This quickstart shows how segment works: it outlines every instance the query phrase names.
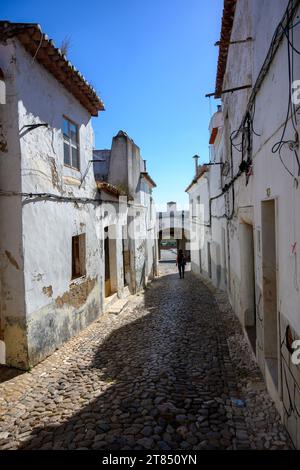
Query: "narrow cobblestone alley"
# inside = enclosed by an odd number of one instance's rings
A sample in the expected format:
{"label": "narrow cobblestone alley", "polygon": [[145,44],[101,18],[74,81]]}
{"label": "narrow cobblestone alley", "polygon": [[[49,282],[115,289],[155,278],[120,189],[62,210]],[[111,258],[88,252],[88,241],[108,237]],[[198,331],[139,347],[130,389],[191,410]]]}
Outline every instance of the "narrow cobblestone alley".
{"label": "narrow cobblestone alley", "polygon": [[160,266],[161,276],[152,282],[143,294],[134,297],[120,315],[107,314],[32,370],[0,384],[0,449],[163,449],[279,449],[290,448],[290,441],[280,422],[279,416],[266,391],[260,374],[253,360],[237,323],[220,292],[214,295],[193,273],[187,272],[184,280],[179,279],[174,263],[164,261]]}

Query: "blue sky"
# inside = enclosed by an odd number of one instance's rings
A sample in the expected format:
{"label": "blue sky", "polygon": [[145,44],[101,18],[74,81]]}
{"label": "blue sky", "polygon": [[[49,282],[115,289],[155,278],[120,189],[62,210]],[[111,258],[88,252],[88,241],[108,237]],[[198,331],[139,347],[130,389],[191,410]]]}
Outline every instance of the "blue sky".
{"label": "blue sky", "polygon": [[[70,39],[69,59],[95,88],[105,103],[106,111],[93,121],[97,149],[110,148],[112,136],[122,129],[128,133],[140,147],[142,156],[147,162],[147,169],[157,184],[154,194],[158,207],[172,199],[182,205],[188,203],[184,191],[194,174],[193,154],[198,153],[204,162],[208,157],[208,126],[210,115],[209,100],[203,95],[214,90],[218,49],[214,44],[219,38],[223,0],[125,0],[59,1],[43,2],[35,0],[1,0],[2,19],[24,22],[39,22],[44,32],[59,46],[67,35]],[[211,98],[211,110],[215,111],[217,102]]]}

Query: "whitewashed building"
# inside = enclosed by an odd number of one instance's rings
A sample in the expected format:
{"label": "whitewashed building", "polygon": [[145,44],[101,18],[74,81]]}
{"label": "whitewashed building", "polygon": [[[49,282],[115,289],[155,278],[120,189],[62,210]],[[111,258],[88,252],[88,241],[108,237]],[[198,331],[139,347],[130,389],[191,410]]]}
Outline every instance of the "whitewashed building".
{"label": "whitewashed building", "polygon": [[[1,216],[0,237],[0,285],[1,293],[0,326],[0,363],[26,370],[40,361],[89,324],[104,311],[106,298],[113,292],[117,298],[124,296],[124,287],[128,282],[133,292],[145,285],[149,277],[155,274],[155,211],[150,193],[155,184],[149,176],[131,140],[134,156],[127,162],[131,169],[127,180],[133,193],[130,201],[119,201],[119,197],[126,194],[123,189],[103,181],[95,181],[93,169],[94,138],[91,119],[104,109],[103,103],[92,88],[36,24],[0,22],[0,212]],[[134,238],[133,257],[127,257],[128,246],[122,235],[129,230],[128,219],[131,205],[138,213],[132,216],[134,224],[142,226],[142,237]],[[124,166],[110,166],[110,180],[116,184],[117,174]],[[125,134],[114,138],[115,143],[129,141]],[[111,157],[112,165],[120,159],[120,155],[115,158],[113,150]],[[127,272],[128,263],[132,264],[132,271]],[[125,182],[122,173],[119,180]]]}
{"label": "whitewashed building", "polygon": [[96,214],[100,221],[100,200],[92,171],[88,171],[83,182],[83,177],[93,157],[94,139],[91,118],[104,109],[103,104],[91,87],[40,29],[40,25],[0,22],[0,65],[5,86],[5,104],[0,104],[1,134],[0,175],[1,193],[0,202],[1,224],[0,232],[1,254],[1,363],[25,369],[38,362],[97,317],[101,309],[102,255],[96,223]]}
{"label": "whitewashed building", "polygon": [[[105,273],[106,285],[106,296],[110,296],[124,287],[128,286],[130,292],[135,293],[146,285],[149,279],[153,278],[157,273],[157,253],[156,220],[155,206],[152,192],[156,185],[147,171],[145,162],[141,157],[139,148],[131,138],[123,131],[119,131],[113,138],[110,150],[94,150],[94,174],[99,188],[112,187],[121,202],[120,211],[124,220],[124,225],[119,230],[118,239],[114,241],[114,230],[118,230],[113,223],[105,222],[105,227],[111,234],[106,242],[109,251],[116,254],[115,259],[106,258],[106,269]],[[119,272],[119,280],[115,278]],[[112,245],[116,244],[116,251]]]}
{"label": "whitewashed building", "polygon": [[[295,446],[300,449],[300,366],[297,362],[294,341],[300,339],[300,279],[299,250],[300,236],[299,141],[300,123],[299,104],[291,100],[292,82],[300,77],[300,27],[298,19],[300,14],[299,1],[225,0],[223,13],[215,96],[222,99],[222,126],[217,126],[223,141],[219,152],[221,165],[220,179],[208,177],[208,182],[214,180],[215,188],[220,183],[221,196],[212,202],[212,191],[207,187],[210,211],[206,216],[212,220],[211,230],[204,236],[204,250],[207,243],[221,246],[220,269],[225,274],[228,294],[232,306],[242,325],[264,377],[269,391],[275,402]],[[220,216],[219,228],[224,235],[213,234],[213,214]],[[189,192],[192,199],[195,189],[191,188]],[[208,174],[213,171],[210,165]]]}
{"label": "whitewashed building", "polygon": [[199,156],[195,155],[195,176],[185,191],[189,194],[190,210],[191,238],[191,267],[192,271],[203,276],[210,278],[216,286],[222,289],[226,289],[227,281],[227,271],[226,267],[227,253],[226,245],[227,241],[227,225],[225,215],[225,202],[222,191],[222,181],[224,170],[222,163],[223,157],[223,118],[220,106],[218,110],[213,116],[209,125],[210,137],[209,141],[210,149],[210,160],[208,164],[198,165]]}

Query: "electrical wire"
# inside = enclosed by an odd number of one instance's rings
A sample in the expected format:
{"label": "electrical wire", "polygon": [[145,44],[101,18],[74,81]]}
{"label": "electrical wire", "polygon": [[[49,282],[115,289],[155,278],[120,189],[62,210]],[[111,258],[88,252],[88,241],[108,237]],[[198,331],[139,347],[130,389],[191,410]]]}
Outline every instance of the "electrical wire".
{"label": "electrical wire", "polygon": [[51,193],[31,193],[14,191],[10,191],[0,190],[0,196],[20,196],[25,198],[25,200],[29,200],[35,198],[54,200],[62,202],[73,202],[90,203],[94,203],[96,202],[101,204],[102,200],[98,198],[91,198],[75,197],[63,196]]}
{"label": "electrical wire", "polygon": [[[278,24],[274,32],[269,50],[254,87],[248,104],[246,112],[238,129],[230,133],[231,157],[231,171],[233,167],[232,148],[242,154],[241,163],[238,171],[235,176],[232,175],[231,180],[225,184],[220,194],[210,199],[210,214],[211,212],[211,201],[224,195],[232,186],[232,197],[233,207],[230,215],[225,214],[219,217],[225,217],[229,220],[233,217],[234,211],[234,182],[244,173],[246,173],[246,185],[248,184],[250,173],[249,171],[252,166],[252,135],[261,136],[254,129],[254,119],[256,107],[256,96],[262,82],[278,47],[280,39],[280,31],[283,30],[284,35],[287,39],[288,51],[288,65],[289,93],[288,106],[283,129],[280,140],[273,145],[272,150],[273,154],[278,153],[280,161],[287,172],[295,179],[295,175],[291,172],[285,163],[281,153],[284,146],[288,145],[290,150],[293,150],[298,167],[298,176],[300,176],[300,161],[296,147],[299,141],[299,135],[298,137],[296,111],[291,99],[291,84],[293,80],[294,66],[294,61],[293,52],[300,53],[294,46],[293,30],[296,25],[290,25],[292,18],[294,1],[290,0],[284,15],[284,19],[287,25],[285,29],[283,24],[283,20]],[[296,137],[295,141],[291,140],[285,140],[285,136],[290,114],[291,110],[291,119]],[[242,132],[242,138],[240,142],[236,143],[234,142]],[[247,150],[247,158],[245,161],[245,150]],[[245,138],[247,138],[247,148],[246,145]],[[208,225],[211,226],[211,219]]]}
{"label": "electrical wire", "polygon": [[282,24],[281,25],[281,26],[283,30],[289,44],[295,53],[296,52],[299,56],[300,54],[300,52],[294,45],[290,40],[289,35],[289,30],[292,29],[293,31],[293,27],[291,28],[287,28],[289,29],[284,28]]}
{"label": "electrical wire", "polygon": [[289,29],[293,29],[294,28],[298,25],[300,24],[300,20],[298,21],[291,26],[290,25]]}
{"label": "electrical wire", "polygon": [[[300,417],[300,413],[297,407],[296,402],[295,396],[296,394],[296,387],[297,389],[298,394],[300,394],[300,388],[296,381],[296,380],[290,369],[282,352],[282,347],[285,342],[284,339],[281,345],[281,352],[280,352],[282,360],[283,369],[285,381],[285,385],[287,390],[289,402],[289,409],[288,411],[285,409],[289,418],[293,413],[297,415],[299,419]],[[293,379],[293,398],[292,400],[292,396],[288,381],[287,379],[286,368],[287,368]]]}
{"label": "electrical wire", "polygon": [[[281,162],[284,168],[293,179],[297,178],[295,176],[287,166],[283,159],[282,153],[283,147],[288,146],[293,152],[297,163],[298,169],[298,178],[300,175],[300,163],[298,153],[296,148],[299,143],[299,136],[297,128],[297,123],[296,108],[291,98],[291,87],[294,80],[294,51],[297,52],[293,46],[294,37],[293,28],[284,28],[281,21],[280,25],[283,30],[285,35],[287,39],[287,48],[288,70],[288,81],[289,85],[288,94],[288,103],[287,107],[286,116],[280,140],[274,144],[271,150],[273,154],[278,153]],[[295,134],[295,140],[286,140],[285,137],[287,129],[287,125],[290,118]],[[287,25],[288,27],[291,20],[289,9],[287,12]]]}

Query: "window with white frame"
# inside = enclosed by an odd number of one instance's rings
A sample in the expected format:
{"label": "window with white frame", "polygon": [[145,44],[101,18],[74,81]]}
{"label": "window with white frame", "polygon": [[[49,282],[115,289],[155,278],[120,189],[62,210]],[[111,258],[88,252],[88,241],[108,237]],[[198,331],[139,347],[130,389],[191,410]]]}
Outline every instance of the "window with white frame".
{"label": "window with white frame", "polygon": [[64,164],[78,170],[80,169],[79,154],[78,126],[73,122],[67,118],[63,116],[63,130],[64,152]]}

